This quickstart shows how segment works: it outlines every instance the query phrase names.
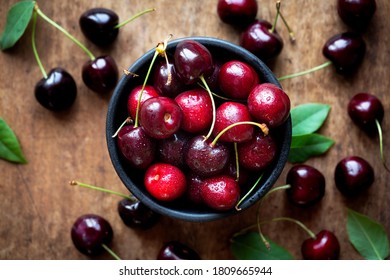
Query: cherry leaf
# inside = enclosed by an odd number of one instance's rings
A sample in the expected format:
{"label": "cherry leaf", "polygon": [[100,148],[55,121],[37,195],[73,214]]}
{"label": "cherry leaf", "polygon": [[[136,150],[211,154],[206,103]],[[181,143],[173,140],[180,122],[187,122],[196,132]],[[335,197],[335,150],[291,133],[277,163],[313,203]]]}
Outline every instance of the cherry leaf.
{"label": "cherry leaf", "polygon": [[231,245],[230,249],[236,259],[243,260],[292,260],[293,256],[285,249],[267,238],[267,240],[270,244],[270,248],[269,250],[265,247],[264,243],[257,232],[248,232],[233,237],[231,241]]}
{"label": "cherry leaf", "polygon": [[382,260],[386,259],[389,255],[389,241],[388,236],[383,226],[377,222],[366,216],[350,209],[347,209],[347,230],[348,236],[350,241],[354,247],[365,259],[370,260]]}
{"label": "cherry leaf", "polygon": [[0,158],[5,159],[5,160],[17,163],[25,163],[27,162],[22,152],[19,142],[16,137],[13,131],[12,130],[2,118],[0,118]]}
{"label": "cherry leaf", "polygon": [[13,47],[17,41],[21,38],[25,31],[31,19],[35,3],[35,1],[20,1],[12,6],[8,12],[6,22],[5,28],[0,38],[0,49],[3,50]]}
{"label": "cherry leaf", "polygon": [[331,139],[319,134],[311,133],[311,134],[292,136],[292,140],[288,160],[292,163],[300,163],[305,161],[311,157],[321,155],[327,152],[330,148],[335,142]]}
{"label": "cherry leaf", "polygon": [[293,136],[297,135],[301,135],[308,134],[315,132],[322,126],[326,119],[329,113],[331,107],[327,104],[313,103],[308,103],[297,106],[290,111],[291,115],[292,125],[292,134]]}

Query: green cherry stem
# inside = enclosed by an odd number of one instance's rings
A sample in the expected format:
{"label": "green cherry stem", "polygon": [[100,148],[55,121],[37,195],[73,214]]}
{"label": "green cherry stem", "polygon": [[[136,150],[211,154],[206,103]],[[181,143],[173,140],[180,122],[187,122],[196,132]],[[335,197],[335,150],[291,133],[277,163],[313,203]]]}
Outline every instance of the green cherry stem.
{"label": "green cherry stem", "polygon": [[238,182],[240,178],[240,169],[238,153],[238,143],[236,142],[234,142],[234,150],[235,158],[236,174],[236,181]]}
{"label": "green cherry stem", "polygon": [[238,202],[235,207],[236,210],[239,211],[242,209],[239,206],[253,191],[259,183],[262,178],[264,174],[262,173],[258,178],[254,184],[251,188]]}
{"label": "green cherry stem", "polygon": [[296,77],[311,73],[316,71],[327,67],[333,63],[330,61],[328,61],[322,64],[307,70],[300,72],[288,75],[283,76],[278,78],[279,82],[280,81]]}
{"label": "green cherry stem", "polygon": [[276,8],[277,12],[272,26],[270,30],[269,29],[270,33],[274,33],[276,26],[279,16],[280,12],[280,8],[281,4],[280,1],[277,1],[276,4]]}
{"label": "green cherry stem", "polygon": [[282,13],[282,12],[279,11],[280,18],[281,18],[289,33],[290,40],[291,42],[295,42],[296,38],[295,40],[295,35],[293,31],[287,22]]}
{"label": "green cherry stem", "polygon": [[132,21],[141,16],[147,13],[152,12],[156,10],[155,8],[149,8],[151,9],[147,9],[138,13],[134,15],[128,19],[120,23],[118,23],[115,27],[114,25],[114,29],[120,28]]}
{"label": "green cherry stem", "polygon": [[113,258],[117,260],[121,260],[121,258],[113,251],[106,245],[104,244],[102,244],[102,246]]}
{"label": "green cherry stem", "polygon": [[47,74],[40,59],[36,46],[35,38],[36,36],[36,28],[37,18],[37,14],[34,10],[32,20],[32,47],[35,58],[44,78],[47,79]]}
{"label": "green cherry stem", "polygon": [[383,137],[382,130],[380,122],[376,119],[375,122],[377,127],[379,139],[380,157],[383,165],[386,170],[386,171],[390,172],[390,169],[387,167],[386,162],[384,157],[383,148]]}
{"label": "green cherry stem", "polygon": [[202,76],[201,74],[200,79],[207,91],[210,97],[212,105],[212,116],[213,116],[211,125],[207,135],[205,136],[204,141],[205,141],[211,136],[214,129],[215,124],[216,120],[216,107],[212,92],[211,91],[203,75]]}
{"label": "green cherry stem", "polygon": [[80,182],[73,180],[69,182],[70,185],[77,186],[75,185],[91,189],[96,190],[107,193],[115,195],[120,197],[125,198],[131,201],[137,201],[134,196],[124,194],[119,192],[113,191],[105,188],[94,186]]}
{"label": "green cherry stem", "polygon": [[39,7],[37,3],[36,3],[34,7],[34,9],[38,15],[42,17],[43,19],[56,28],[64,34],[75,43],[83,50],[84,50],[91,60],[93,60],[96,58],[95,57],[89,49],[88,49],[78,40],[62,27],[58,24],[52,20],[46,15],[45,15]]}

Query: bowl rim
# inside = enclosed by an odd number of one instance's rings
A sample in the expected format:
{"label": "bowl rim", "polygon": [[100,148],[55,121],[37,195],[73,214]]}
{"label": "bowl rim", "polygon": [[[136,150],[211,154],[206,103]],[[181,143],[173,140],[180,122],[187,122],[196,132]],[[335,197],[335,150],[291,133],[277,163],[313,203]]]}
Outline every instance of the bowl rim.
{"label": "bowl rim", "polygon": [[[133,182],[122,164],[116,141],[112,136],[119,127],[114,127],[115,110],[122,91],[131,78],[131,75],[122,75],[113,92],[109,102],[106,119],[106,141],[110,159],[113,166],[117,174],[127,189],[139,200],[152,210],[162,215],[182,220],[196,222],[205,222],[217,220],[240,213],[249,208],[254,204],[270,190],[281,174],[287,162],[290,149],[292,132],[291,115],[283,125],[286,129],[284,138],[280,144],[277,158],[272,171],[267,179],[257,186],[254,192],[240,204],[240,211],[233,209],[229,211],[215,211],[210,208],[210,212],[188,213],[176,209],[170,208],[168,204],[156,200],[144,194]],[[175,48],[178,43],[187,40],[194,40],[200,43],[216,48],[221,46],[221,44],[236,56],[241,57],[245,56],[245,60],[250,64],[254,65],[258,64],[258,69],[261,69],[263,77],[267,82],[272,83],[282,88],[279,82],[273,73],[263,61],[250,52],[240,46],[226,40],[212,37],[200,36],[192,36],[188,37],[184,37],[169,41],[167,45],[167,50]],[[150,62],[155,52],[155,47],[146,52],[133,63],[128,69],[131,73],[136,73],[135,69],[140,69],[146,60]]]}

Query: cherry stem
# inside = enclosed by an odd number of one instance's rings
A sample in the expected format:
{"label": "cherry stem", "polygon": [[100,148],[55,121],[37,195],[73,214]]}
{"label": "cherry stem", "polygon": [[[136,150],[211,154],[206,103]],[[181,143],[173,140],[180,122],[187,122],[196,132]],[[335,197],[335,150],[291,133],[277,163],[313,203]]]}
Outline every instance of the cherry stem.
{"label": "cherry stem", "polygon": [[288,75],[284,76],[278,78],[279,81],[285,80],[287,79],[296,77],[311,73],[316,71],[327,67],[333,63],[330,61],[328,61],[320,65],[304,71]]}
{"label": "cherry stem", "polygon": [[34,10],[33,16],[32,27],[32,47],[34,55],[36,59],[38,65],[42,73],[44,78],[47,79],[47,74],[43,66],[38,53],[37,51],[35,39],[36,35],[36,28],[37,18],[37,14]]}
{"label": "cherry stem", "polygon": [[116,195],[129,200],[132,201],[136,202],[137,200],[135,197],[114,191],[105,188],[99,187],[98,187],[83,183],[73,180],[69,182],[71,186],[72,185],[75,186],[79,186],[91,189],[100,191],[111,194]]}
{"label": "cherry stem", "polygon": [[269,219],[271,220],[262,221],[261,224],[265,224],[273,222],[284,221],[288,221],[294,223],[300,227],[313,239],[317,238],[316,237],[316,235],[305,225],[301,222],[295,219],[287,217],[276,217],[278,218]]}
{"label": "cherry stem", "polygon": [[[226,97],[219,95],[214,92],[211,91],[211,94],[216,97],[223,100],[237,102],[244,102],[247,100],[238,99],[234,99]],[[202,84],[198,83],[199,86],[204,89],[207,90]]]}
{"label": "cherry stem", "polygon": [[253,191],[256,187],[262,178],[264,174],[262,173],[251,188],[245,195],[245,196],[242,197],[236,205],[235,208],[238,211],[242,210],[241,209],[239,206]]}
{"label": "cherry stem", "polygon": [[269,131],[269,130],[266,124],[262,124],[251,121],[241,121],[243,122],[238,122],[231,124],[223,129],[223,130],[219,132],[219,133],[214,139],[210,145],[213,147],[214,146],[215,146],[220,137],[227,131],[232,128],[239,125],[253,125],[259,127],[265,135],[268,135]]}
{"label": "cherry stem", "polygon": [[[212,92],[211,91],[203,75],[201,75],[200,78],[210,97],[212,105],[212,117],[213,115],[212,121],[208,134],[205,136],[204,141],[205,141],[211,136],[214,129],[215,124],[216,120],[216,108],[215,103]],[[213,142],[215,146],[215,142],[217,141],[214,140]]]}
{"label": "cherry stem", "polygon": [[132,121],[131,117],[127,117],[126,119],[120,126],[114,134],[113,136],[112,134],[112,138],[115,138],[119,132],[123,127],[123,126],[132,122]]}
{"label": "cherry stem", "polygon": [[121,260],[121,258],[106,245],[104,244],[102,244],[102,246],[113,258],[117,260]]}
{"label": "cherry stem", "polygon": [[295,40],[295,35],[293,31],[289,25],[288,24],[282,13],[282,12],[279,11],[280,16],[289,33],[290,39],[291,42],[295,42],[296,38]]}
{"label": "cherry stem", "polygon": [[240,176],[240,168],[238,154],[238,146],[237,142],[234,142],[234,148],[235,158],[236,174],[236,180],[238,183]]}
{"label": "cherry stem", "polygon": [[147,13],[152,12],[156,10],[155,8],[149,8],[151,9],[147,9],[138,13],[134,15],[128,19],[121,23],[118,23],[115,27],[114,25],[114,29],[120,28],[132,21],[141,16]]}
{"label": "cherry stem", "polygon": [[276,7],[277,11],[273,24],[270,30],[269,29],[270,33],[274,33],[276,26],[279,16],[280,12],[280,8],[281,4],[280,1],[277,1],[276,3]]}
{"label": "cherry stem", "polygon": [[52,25],[63,33],[70,39],[75,43],[83,50],[85,51],[92,61],[93,60],[95,59],[95,57],[90,50],[89,50],[78,40],[62,27],[58,24],[52,20],[42,12],[38,6],[37,2],[34,7],[34,9],[37,13],[40,16],[46,21],[50,24]]}
{"label": "cherry stem", "polygon": [[384,158],[383,147],[383,138],[382,129],[379,121],[376,118],[375,122],[377,127],[379,139],[380,155],[381,160],[383,165],[386,170],[386,171],[390,172],[390,170],[387,166]]}

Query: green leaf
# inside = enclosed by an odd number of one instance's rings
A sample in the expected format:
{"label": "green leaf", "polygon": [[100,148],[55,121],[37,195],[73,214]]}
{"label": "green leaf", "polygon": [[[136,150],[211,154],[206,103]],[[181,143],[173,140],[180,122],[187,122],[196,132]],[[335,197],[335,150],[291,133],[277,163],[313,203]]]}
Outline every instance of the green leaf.
{"label": "green leaf", "polygon": [[13,131],[12,130],[2,118],[0,118],[0,158],[13,162],[20,163],[25,163],[27,162],[22,152],[19,142],[16,137]]}
{"label": "green leaf", "polygon": [[311,134],[292,136],[292,139],[289,156],[288,160],[293,163],[300,163],[305,161],[311,157],[321,155],[328,151],[329,149],[335,142],[331,139],[316,133],[311,133]]}
{"label": "green leaf", "polygon": [[348,209],[347,222],[347,231],[349,239],[352,244],[355,248],[365,259],[372,260],[381,260],[386,259],[389,255],[389,241],[388,236],[383,226],[377,222],[364,215],[350,209]]}
{"label": "green leaf", "polygon": [[313,103],[307,103],[309,104],[304,104],[297,106],[291,110],[292,130],[292,136],[299,135],[309,134],[318,130],[322,125],[326,119],[329,113],[331,107],[327,104]]}
{"label": "green leaf", "polygon": [[6,22],[5,28],[0,38],[0,46],[1,50],[4,50],[13,47],[17,41],[21,38],[25,31],[31,19],[35,3],[35,1],[20,1],[12,6],[8,12]]}
{"label": "green leaf", "polygon": [[243,260],[292,260],[293,256],[285,249],[267,238],[270,244],[270,248],[269,250],[265,247],[264,243],[257,232],[248,232],[243,234],[238,235],[232,238],[231,245],[231,251],[236,259]]}

